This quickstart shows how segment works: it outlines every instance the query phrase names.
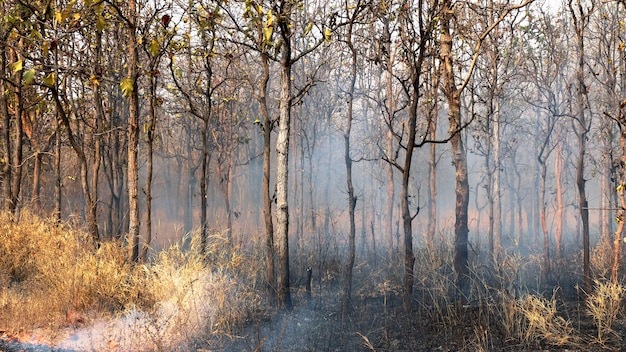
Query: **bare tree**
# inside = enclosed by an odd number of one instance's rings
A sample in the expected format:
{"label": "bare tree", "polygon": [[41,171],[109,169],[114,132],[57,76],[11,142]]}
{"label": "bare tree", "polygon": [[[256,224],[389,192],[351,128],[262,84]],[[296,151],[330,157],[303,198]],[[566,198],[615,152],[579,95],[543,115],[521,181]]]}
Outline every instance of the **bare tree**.
{"label": "bare tree", "polygon": [[470,63],[464,70],[466,74],[460,84],[456,83],[455,67],[458,63],[454,61],[453,50],[453,38],[452,33],[454,16],[457,10],[450,0],[444,0],[441,4],[441,12],[440,23],[441,27],[440,42],[440,54],[442,74],[443,91],[448,103],[449,114],[448,114],[450,137],[450,141],[456,173],[455,244],[455,253],[454,266],[458,276],[457,283],[462,292],[467,293],[469,282],[468,277],[469,273],[468,262],[468,236],[469,232],[468,223],[469,184],[468,179],[467,158],[461,132],[467,125],[461,118],[461,94],[467,86],[472,76],[481,47],[487,36],[510,12],[522,8],[532,2],[532,0],[526,0],[516,5],[505,4],[493,22],[485,25],[485,29],[477,36]]}
{"label": "bare tree", "polygon": [[576,74],[577,85],[575,89],[576,107],[574,114],[573,125],[578,141],[578,151],[576,173],[576,183],[578,191],[578,206],[582,223],[584,289],[587,294],[591,292],[590,236],[588,200],[586,195],[585,164],[587,137],[591,127],[591,115],[587,116],[586,112],[589,108],[588,88],[585,79],[585,31],[588,26],[591,14],[594,10],[597,2],[591,2],[588,4],[583,0],[568,0],[568,7],[572,17],[575,34],[577,55]]}

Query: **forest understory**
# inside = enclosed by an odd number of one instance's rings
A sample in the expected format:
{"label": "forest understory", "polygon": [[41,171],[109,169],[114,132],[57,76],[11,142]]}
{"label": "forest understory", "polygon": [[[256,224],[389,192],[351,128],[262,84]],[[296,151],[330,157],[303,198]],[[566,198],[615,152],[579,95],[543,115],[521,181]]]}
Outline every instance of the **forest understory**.
{"label": "forest understory", "polygon": [[259,271],[264,256],[253,249],[233,248],[219,235],[211,236],[204,254],[199,254],[195,239],[173,244],[168,248],[153,254],[150,261],[142,264],[131,264],[125,259],[123,247],[116,243],[103,243],[97,248],[88,246],[89,237],[86,233],[31,216],[24,216],[19,224],[0,222],[0,272],[4,273],[0,293],[0,350],[11,351],[448,351],[621,350],[626,324],[623,307],[624,286],[603,279],[610,271],[610,259],[600,242],[594,251],[593,272],[596,279],[591,293],[585,295],[579,287],[581,280],[581,255],[570,253],[561,260],[555,260],[547,284],[541,279],[542,257],[534,254],[503,253],[497,262],[489,264],[478,251],[472,256],[470,289],[466,297],[456,293],[451,243],[441,243],[435,248],[417,250],[411,311],[403,309],[401,280],[400,260],[383,261],[381,253],[360,255],[355,266],[351,309],[342,315],[343,269],[341,249],[335,248],[314,259],[312,292],[309,297],[302,277],[307,263],[294,259],[292,288],[294,307],[290,312],[269,306],[263,276]]}

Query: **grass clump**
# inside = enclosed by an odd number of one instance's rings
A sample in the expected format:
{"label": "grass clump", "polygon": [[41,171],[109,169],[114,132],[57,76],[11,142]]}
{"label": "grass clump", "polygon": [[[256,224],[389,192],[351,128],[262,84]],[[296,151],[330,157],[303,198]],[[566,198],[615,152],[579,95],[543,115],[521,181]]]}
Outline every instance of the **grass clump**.
{"label": "grass clump", "polygon": [[587,313],[593,320],[597,328],[597,342],[602,344],[606,342],[607,338],[612,335],[620,340],[620,336],[612,328],[614,323],[622,309],[622,301],[625,291],[625,287],[619,283],[595,281],[595,290],[587,298],[585,302]]}
{"label": "grass clump", "polygon": [[525,342],[530,344],[544,342],[550,345],[559,346],[566,346],[576,344],[579,340],[570,321],[557,314],[557,305],[555,292],[550,299],[533,295],[527,295],[519,301],[520,309],[525,319],[522,338]]}
{"label": "grass clump", "polygon": [[135,270],[125,259],[124,251],[118,243],[104,243],[97,249],[88,235],[64,225],[42,220],[24,211],[18,221],[13,221],[9,215],[0,213],[0,272],[4,274],[0,278],[0,314],[1,328],[8,331],[38,327],[54,327],[65,324],[68,315],[78,311],[97,310],[114,311],[133,304],[151,304],[152,300],[144,285],[146,278],[144,274]]}

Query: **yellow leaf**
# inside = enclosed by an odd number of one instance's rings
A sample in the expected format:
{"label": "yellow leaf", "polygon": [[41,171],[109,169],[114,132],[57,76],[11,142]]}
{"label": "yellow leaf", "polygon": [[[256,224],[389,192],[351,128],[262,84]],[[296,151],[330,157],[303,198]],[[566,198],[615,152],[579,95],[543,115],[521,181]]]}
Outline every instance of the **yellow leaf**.
{"label": "yellow leaf", "polygon": [[311,22],[310,21],[307,25],[303,34],[302,37],[306,36],[311,30],[313,26],[313,23]]}
{"label": "yellow leaf", "polygon": [[46,85],[51,87],[54,85],[55,81],[55,74],[53,73],[49,73],[44,79],[45,86]]}
{"label": "yellow leaf", "polygon": [[265,43],[267,43],[271,42],[271,38],[273,33],[273,27],[265,27],[263,30],[263,37]]}
{"label": "yellow leaf", "polygon": [[273,15],[272,10],[269,10],[268,14],[268,18],[266,23],[266,27],[269,27],[273,25]]}
{"label": "yellow leaf", "polygon": [[99,85],[100,83],[96,76],[95,75],[91,75],[89,79],[92,84],[95,85]]}
{"label": "yellow leaf", "polygon": [[48,56],[49,53],[50,43],[49,41],[44,41],[43,44],[42,51],[43,49],[43,54],[44,56]]}
{"label": "yellow leaf", "polygon": [[23,68],[23,60],[19,60],[12,64],[12,69],[13,73],[16,73],[22,70]]}
{"label": "yellow leaf", "polygon": [[324,37],[325,41],[330,42],[331,40],[331,32],[330,28],[326,28],[324,31]]}
{"label": "yellow leaf", "polygon": [[131,78],[123,78],[120,83],[120,87],[125,97],[128,97],[134,90],[134,80]]}

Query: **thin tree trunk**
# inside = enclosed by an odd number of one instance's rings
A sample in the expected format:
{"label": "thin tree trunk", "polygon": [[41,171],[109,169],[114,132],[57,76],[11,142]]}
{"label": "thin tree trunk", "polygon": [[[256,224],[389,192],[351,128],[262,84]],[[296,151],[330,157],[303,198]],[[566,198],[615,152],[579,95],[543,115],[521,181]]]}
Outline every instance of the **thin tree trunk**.
{"label": "thin tree trunk", "polygon": [[550,261],[550,254],[549,247],[550,249],[549,233],[547,228],[546,215],[545,191],[546,185],[546,166],[545,161],[541,159],[541,155],[538,160],[540,165],[540,184],[541,184],[539,193],[540,205],[541,210],[540,215],[541,226],[543,235],[543,241],[544,261],[542,269],[542,275],[544,283],[547,283],[551,272]]}
{"label": "thin tree trunk", "polygon": [[350,140],[350,136],[352,128],[354,96],[357,71],[357,52],[352,42],[352,32],[356,15],[360,9],[358,4],[353,15],[350,19],[346,41],[350,51],[350,84],[348,94],[346,124],[346,128],[344,132],[344,158],[346,170],[346,183],[348,194],[349,234],[349,246],[348,259],[346,265],[346,270],[344,286],[344,294],[342,308],[342,315],[346,315],[351,305],[352,279],[355,258],[356,245],[355,240],[356,233],[355,214],[355,209],[357,201],[354,191],[352,176],[352,160],[350,154],[351,149]]}
{"label": "thin tree trunk", "polygon": [[573,0],[569,0],[570,11],[574,22],[574,28],[576,33],[577,55],[577,65],[576,76],[578,85],[576,92],[577,115],[574,122],[579,147],[576,168],[576,183],[578,191],[578,204],[582,226],[583,256],[583,279],[584,289],[587,294],[591,293],[590,243],[590,237],[588,201],[586,195],[586,182],[584,174],[587,135],[590,128],[590,123],[587,119],[585,112],[587,107],[585,103],[585,98],[587,94],[587,87],[585,83],[584,67],[585,63],[584,58],[584,31],[589,20],[589,12],[585,13],[580,0],[576,0],[576,6],[578,10],[578,16],[572,4]]}
{"label": "thin tree trunk", "polygon": [[271,135],[273,128],[273,120],[270,118],[267,105],[267,96],[270,73],[268,59],[266,54],[262,52],[261,57],[263,72],[263,77],[260,86],[259,95],[259,99],[261,114],[263,118],[263,179],[262,183],[263,203],[264,204],[263,211],[266,235],[265,249],[266,253],[265,257],[266,263],[267,286],[269,299],[273,302],[276,298],[275,254],[274,247],[274,231],[272,213],[272,198],[270,185],[271,171]]}
{"label": "thin tree trunk", "polygon": [[[563,186],[562,173],[564,161],[563,158],[563,147],[561,142],[557,142],[555,158],[555,174],[557,206],[555,217],[555,253],[557,258],[561,258],[562,254],[563,235],[564,215],[565,203],[564,205]],[[558,131],[556,138],[560,140]]]}
{"label": "thin tree trunk", "polygon": [[128,24],[128,65],[127,79],[132,80],[132,90],[129,95],[129,115],[127,132],[128,136],[127,161],[128,187],[129,223],[129,227],[128,234],[131,245],[130,258],[132,262],[137,262],[139,258],[139,236],[140,220],[138,198],[138,165],[139,113],[138,78],[137,67],[139,59],[138,54],[136,25],[137,17],[136,0],[128,0],[129,9]]}
{"label": "thin tree trunk", "polygon": [[147,131],[147,171],[145,189],[146,205],[146,214],[145,235],[142,247],[140,258],[142,262],[146,261],[152,241],[152,187],[154,163],[154,132],[157,119],[156,112],[157,98],[156,94],[157,84],[157,79],[153,74],[150,78],[150,91],[149,114],[149,119],[146,133]]}
{"label": "thin tree trunk", "polygon": [[500,137],[501,133],[500,131],[501,125],[499,108],[500,110],[499,98],[497,94],[494,96],[493,121],[492,147],[493,153],[493,159],[494,163],[492,196],[493,198],[493,210],[492,214],[493,220],[494,255],[492,258],[496,260],[498,255],[502,249],[502,225],[501,182],[501,166]]}
{"label": "thin tree trunk", "polygon": [[621,164],[619,182],[620,182],[617,188],[618,197],[620,202],[621,208],[617,215],[618,223],[617,229],[614,234],[613,259],[613,263],[611,271],[611,282],[618,285],[619,279],[619,272],[621,252],[621,245],[625,222],[626,220],[626,193],[624,188],[626,187],[626,111],[624,111],[624,103],[621,104],[619,112],[620,121],[622,124],[620,128]]}

